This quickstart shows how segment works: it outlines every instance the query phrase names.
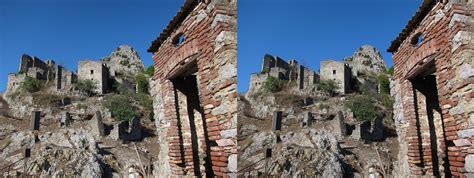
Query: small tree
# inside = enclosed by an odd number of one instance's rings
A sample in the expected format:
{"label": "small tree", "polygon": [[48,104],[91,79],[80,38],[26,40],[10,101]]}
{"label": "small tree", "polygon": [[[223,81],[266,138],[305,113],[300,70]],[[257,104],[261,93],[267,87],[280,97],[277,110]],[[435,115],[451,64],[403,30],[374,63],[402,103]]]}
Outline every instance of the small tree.
{"label": "small tree", "polygon": [[274,77],[270,76],[268,76],[264,82],[262,87],[263,87],[264,90],[270,92],[277,92],[281,90],[281,88],[282,82],[278,79]]}
{"label": "small tree", "polygon": [[387,70],[387,74],[392,75],[393,75],[394,67],[393,66],[388,69]]}
{"label": "small tree", "polygon": [[332,80],[328,79],[330,80],[320,80],[318,86],[319,89],[323,92],[331,96],[334,96],[339,88],[338,83],[336,81]]}
{"label": "small tree", "polygon": [[93,96],[91,95],[95,94],[95,90],[97,89],[97,85],[95,81],[85,79],[87,80],[78,80],[74,85],[74,89],[78,91],[83,94],[87,95],[88,96]]}
{"label": "small tree", "polygon": [[153,65],[150,66],[146,68],[148,69],[145,70],[145,74],[150,75],[148,76],[153,76],[154,74],[154,72],[155,70]]}
{"label": "small tree", "polygon": [[31,93],[36,92],[40,90],[42,86],[42,82],[37,79],[33,78],[29,76],[26,76],[24,80],[21,82],[20,87],[20,88],[22,91]]}
{"label": "small tree", "polygon": [[137,108],[130,103],[132,103],[128,98],[124,96],[117,95],[106,99],[103,104],[105,108],[109,109],[111,113],[113,118],[119,121],[127,121],[133,118],[134,117],[139,116],[139,112],[136,112]]}
{"label": "small tree", "polygon": [[137,87],[137,92],[140,93],[148,93],[148,89],[149,85],[148,81],[146,77],[143,73],[140,73],[135,76],[135,80]]}
{"label": "small tree", "polygon": [[359,120],[363,121],[370,120],[374,119],[379,116],[376,110],[376,106],[374,105],[372,100],[369,96],[365,95],[355,95],[357,96],[350,97],[346,103],[345,104],[346,107],[350,109],[354,114],[355,117]]}
{"label": "small tree", "polygon": [[379,74],[381,75],[378,75],[377,79],[380,86],[380,92],[382,93],[389,94],[390,92],[390,82],[387,76],[383,74]]}

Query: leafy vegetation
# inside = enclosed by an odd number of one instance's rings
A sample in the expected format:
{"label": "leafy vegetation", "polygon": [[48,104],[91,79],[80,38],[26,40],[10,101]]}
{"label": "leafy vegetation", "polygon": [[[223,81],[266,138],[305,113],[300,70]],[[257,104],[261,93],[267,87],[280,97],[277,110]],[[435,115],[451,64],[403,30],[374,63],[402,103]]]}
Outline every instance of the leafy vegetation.
{"label": "leafy vegetation", "polygon": [[387,76],[383,74],[379,74],[381,75],[378,75],[377,79],[380,86],[380,93],[389,94],[390,92],[390,82]]}
{"label": "leafy vegetation", "polygon": [[146,68],[145,73],[146,74],[149,76],[153,76],[154,74],[155,69],[153,65],[150,65],[150,66]]}
{"label": "leafy vegetation", "polygon": [[275,93],[274,92],[282,91],[281,90],[282,88],[286,82],[284,81],[271,76],[268,76],[266,80],[263,82],[263,86],[261,87],[266,91]]}
{"label": "leafy vegetation", "polygon": [[320,80],[318,84],[318,88],[323,92],[331,96],[334,96],[339,88],[339,86],[337,82],[333,80]]}
{"label": "leafy vegetation", "polygon": [[103,104],[106,108],[110,110],[112,114],[112,117],[119,121],[128,121],[134,117],[140,116],[139,115],[139,114],[136,107],[132,105],[132,103],[128,97],[120,95],[115,95],[117,96],[113,96],[106,99]]}
{"label": "leafy vegetation", "polygon": [[365,121],[374,119],[379,116],[377,111],[376,110],[376,106],[374,105],[372,100],[370,96],[366,95],[356,95],[349,98],[345,105],[348,108],[354,113],[354,115],[358,120]]}
{"label": "leafy vegetation", "polygon": [[120,64],[124,66],[128,66],[129,65],[129,61],[127,60],[124,60],[120,61]]}
{"label": "leafy vegetation", "polygon": [[36,92],[40,90],[43,84],[40,80],[27,76],[26,76],[22,83],[21,82],[20,87],[21,91],[31,93]]}
{"label": "leafy vegetation", "polygon": [[84,80],[78,80],[74,85],[74,89],[79,92],[88,96],[91,96],[95,94],[95,90],[97,89],[97,84],[96,82],[92,80],[87,80],[88,79]]}
{"label": "leafy vegetation", "polygon": [[140,73],[135,76],[135,80],[137,87],[137,92],[140,93],[148,93],[149,84],[147,79],[145,75],[142,73]]}
{"label": "leafy vegetation", "polygon": [[387,74],[392,75],[393,75],[394,67],[393,66],[388,69],[387,70]]}

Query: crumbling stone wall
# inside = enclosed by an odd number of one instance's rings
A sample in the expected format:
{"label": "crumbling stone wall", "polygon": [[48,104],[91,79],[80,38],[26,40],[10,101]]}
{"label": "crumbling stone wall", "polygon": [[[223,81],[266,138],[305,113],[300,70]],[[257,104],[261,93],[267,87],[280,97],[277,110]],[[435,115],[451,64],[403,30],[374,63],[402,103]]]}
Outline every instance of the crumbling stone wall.
{"label": "crumbling stone wall", "polygon": [[333,80],[337,82],[339,87],[337,91],[342,94],[344,94],[348,92],[350,88],[350,83],[351,73],[349,67],[343,62],[334,61],[330,60],[325,60],[327,61],[321,61],[320,66],[320,75],[322,80]]}
{"label": "crumbling stone wall", "polygon": [[292,84],[289,88],[291,90],[302,93],[309,93],[314,92],[316,85],[319,80],[319,75],[311,69],[299,64],[296,60],[291,60],[287,62],[279,57],[275,57],[268,54],[266,54],[263,59],[261,72],[257,74],[252,74],[249,87],[249,93],[254,93],[259,91],[262,85],[269,76],[282,80],[286,80]]}
{"label": "crumbling stone wall", "polygon": [[[464,1],[448,0],[440,2],[425,0],[416,14],[392,44],[388,51],[393,53],[394,69],[394,87],[398,89],[391,94],[397,96],[396,101],[403,107],[394,106],[396,121],[402,121],[397,126],[397,130],[403,138],[399,139],[402,145],[407,145],[407,150],[401,150],[406,157],[400,164],[408,164],[411,176],[419,175],[468,177],[474,175],[474,147],[472,143],[474,139],[474,103],[472,99],[474,95],[474,62],[474,58],[473,1]],[[405,157],[399,154],[400,159]]]}
{"label": "crumbling stone wall", "polygon": [[[236,171],[236,156],[237,152],[236,143],[237,102],[236,79],[236,1],[205,0],[207,1],[186,0],[178,13],[166,28],[152,44],[148,51],[153,53],[155,72],[152,92],[156,103],[154,107],[157,118],[157,129],[160,134],[160,160],[155,164],[159,170],[155,172],[161,176],[176,175],[214,176],[233,175]],[[181,36],[185,40],[179,40]]]}
{"label": "crumbling stone wall", "polygon": [[92,80],[97,83],[96,84],[97,86],[96,93],[101,94],[105,93],[108,89],[108,70],[107,66],[103,63],[98,61],[91,61],[85,60],[83,61],[79,61],[78,68],[78,79],[81,80]]}
{"label": "crumbling stone wall", "polygon": [[20,59],[19,72],[17,73],[13,73],[8,75],[8,81],[6,93],[9,93],[14,91],[18,88],[25,78],[27,76],[40,80],[47,82],[53,82],[55,90],[59,92],[66,92],[71,90],[73,84],[78,77],[72,72],[61,66],[56,64],[53,60],[48,60],[44,62],[37,57],[32,57],[24,53]]}

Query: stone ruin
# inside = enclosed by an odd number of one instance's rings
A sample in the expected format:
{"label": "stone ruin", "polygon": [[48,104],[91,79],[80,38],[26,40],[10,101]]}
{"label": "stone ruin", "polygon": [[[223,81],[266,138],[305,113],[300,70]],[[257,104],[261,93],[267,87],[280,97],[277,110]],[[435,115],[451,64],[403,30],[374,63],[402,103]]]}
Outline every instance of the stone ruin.
{"label": "stone ruin", "polygon": [[184,4],[176,15],[157,38],[152,43],[148,50],[152,53],[155,69],[154,81],[151,89],[153,94],[155,116],[159,139],[160,154],[155,173],[162,176],[199,176],[218,177],[235,175],[237,162],[235,158],[237,153],[236,145],[237,141],[237,117],[236,58],[237,50],[236,43],[237,21],[236,0],[225,1],[215,0],[200,1],[196,0],[185,0]]}
{"label": "stone ruin", "polygon": [[[136,71],[143,71],[143,64],[139,58],[138,54],[132,47],[125,45],[121,45],[109,56],[104,58],[108,60],[101,61],[83,60],[78,62],[77,74],[68,70],[54,61],[52,60],[43,61],[37,57],[24,54],[20,60],[20,64],[18,73],[13,73],[8,75],[8,81],[7,88],[5,93],[10,93],[16,91],[27,76],[46,82],[52,82],[53,84],[52,88],[54,92],[65,93],[73,91],[73,84],[80,80],[92,80],[97,84],[96,94],[103,94],[107,92],[111,89],[110,84],[112,80],[121,84],[131,92],[135,92],[136,87],[133,81],[129,81],[125,75],[138,73]],[[123,65],[126,63],[133,63],[131,64]],[[122,61],[127,60],[127,62]]]}
{"label": "stone ruin", "polygon": [[7,93],[14,91],[17,89],[25,78],[27,76],[40,80],[51,82],[53,82],[55,90],[59,92],[65,92],[71,90],[73,85],[72,85],[77,79],[77,75],[70,71],[69,71],[62,66],[57,64],[52,60],[48,60],[44,62],[37,57],[32,57],[28,55],[24,54],[20,60],[19,72],[15,74],[9,74],[6,92]]}
{"label": "stone ruin", "polygon": [[419,9],[387,50],[393,54],[394,68],[391,94],[395,97],[394,115],[400,147],[397,164],[394,173],[397,177],[419,177],[423,176],[446,177],[474,177],[474,146],[472,142],[474,138],[474,93],[474,19],[473,15],[474,1],[445,0],[441,1],[424,0]]}
{"label": "stone ruin", "polygon": [[297,91],[305,93],[313,92],[316,86],[317,81],[319,81],[319,75],[312,70],[302,65],[298,64],[296,60],[290,60],[289,63],[277,56],[276,57],[266,54],[263,59],[262,69],[260,73],[254,74],[251,75],[251,80],[249,88],[250,93],[254,93],[258,91],[262,86],[266,79],[270,76],[280,80],[284,80],[297,83],[290,89]]}
{"label": "stone ruin", "polygon": [[79,61],[78,70],[78,75],[80,80],[91,80],[95,82],[97,86],[95,93],[102,94],[106,92],[109,88],[108,84],[109,76],[109,72],[108,68],[104,62],[100,61],[94,61],[86,60],[84,61]]}
{"label": "stone ruin", "polygon": [[109,136],[113,139],[116,140],[121,140],[125,142],[130,141],[138,141],[142,139],[143,137],[141,122],[139,117],[135,117],[129,121],[123,121],[118,123],[114,125],[112,130]]}
{"label": "stone ruin", "polygon": [[[295,60],[291,60],[287,62],[279,57],[276,57],[266,54],[263,59],[262,69],[260,73],[255,73],[251,75],[250,83],[248,93],[255,93],[259,91],[269,76],[282,80],[285,80],[291,83],[295,82],[295,85],[290,85],[288,86],[290,90],[298,92],[302,94],[310,94],[315,92],[319,80],[335,80],[339,87],[340,88],[336,91],[341,94],[345,94],[351,92],[354,88],[354,79],[360,74],[352,72],[352,67],[359,67],[354,63],[356,62],[346,61],[322,60],[320,64],[320,72],[319,74],[308,68],[300,64]],[[363,70],[358,68],[356,69]]]}
{"label": "stone ruin", "polygon": [[350,84],[351,74],[351,70],[348,64],[342,62],[330,60],[325,60],[327,61],[321,61],[320,66],[320,70],[321,80],[335,80],[339,87],[337,91],[342,94],[348,93],[351,88]]}

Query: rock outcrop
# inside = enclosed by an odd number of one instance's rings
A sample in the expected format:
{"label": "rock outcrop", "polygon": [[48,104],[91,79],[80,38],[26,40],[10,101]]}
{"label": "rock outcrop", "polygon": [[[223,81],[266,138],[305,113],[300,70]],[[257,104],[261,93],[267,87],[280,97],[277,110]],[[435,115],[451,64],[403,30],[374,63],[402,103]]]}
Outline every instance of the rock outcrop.
{"label": "rock outcrop", "polygon": [[110,55],[103,58],[101,60],[105,62],[109,68],[111,76],[116,76],[120,74],[136,74],[144,70],[144,65],[138,54],[138,53],[135,49],[130,46],[126,45],[121,45],[115,49]]}

